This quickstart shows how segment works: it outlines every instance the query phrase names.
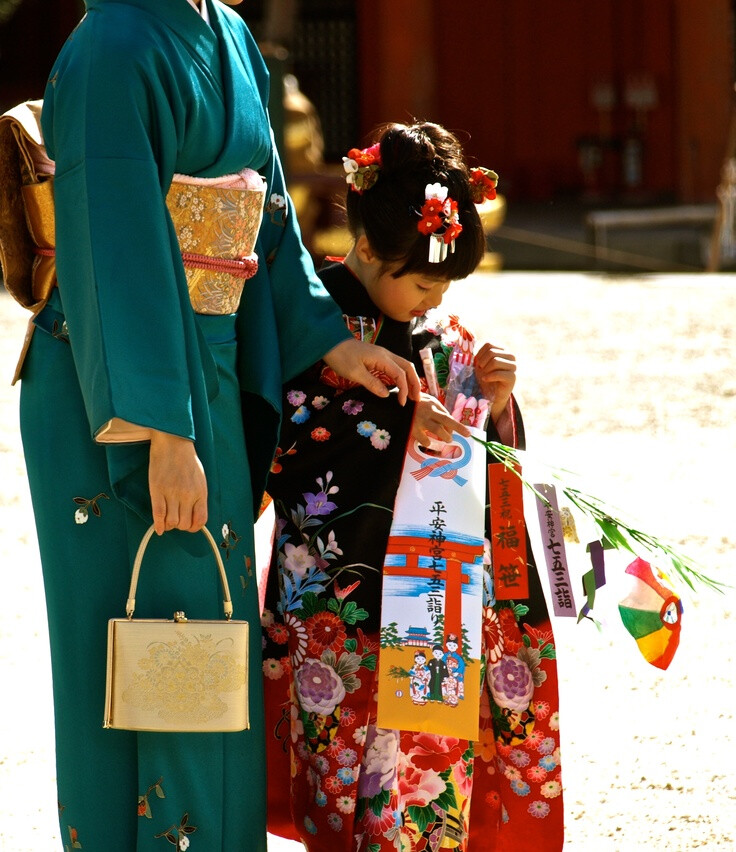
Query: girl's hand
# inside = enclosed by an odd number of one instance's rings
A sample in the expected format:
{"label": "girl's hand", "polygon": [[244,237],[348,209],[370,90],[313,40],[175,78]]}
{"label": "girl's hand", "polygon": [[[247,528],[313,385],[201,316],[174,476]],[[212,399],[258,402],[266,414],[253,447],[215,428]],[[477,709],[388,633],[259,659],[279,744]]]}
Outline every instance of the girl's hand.
{"label": "girl's hand", "polygon": [[387,397],[389,392],[385,384],[376,374],[384,374],[392,384],[397,386],[400,404],[404,405],[408,398],[417,401],[420,397],[420,388],[418,376],[412,363],[379,346],[349,338],[331,349],[322,359],[340,376],[362,385],[379,397]]}
{"label": "girl's hand", "polygon": [[424,447],[431,448],[434,441],[451,442],[453,438],[453,432],[457,432],[466,437],[470,435],[469,428],[455,420],[436,398],[428,394],[422,393],[420,400],[417,404],[412,430],[412,438]]}
{"label": "girl's hand", "polygon": [[193,442],[182,437],[151,429],[151,438],[149,468],[149,485],[155,531],[160,535],[165,531],[176,529],[193,532],[200,530],[207,522],[207,483],[202,465],[196,453]]}
{"label": "girl's hand", "polygon": [[516,361],[515,356],[496,346],[486,342],[477,353],[474,362],[475,373],[484,396],[489,400],[491,417],[496,424],[506,408],[514,387],[516,379]]}

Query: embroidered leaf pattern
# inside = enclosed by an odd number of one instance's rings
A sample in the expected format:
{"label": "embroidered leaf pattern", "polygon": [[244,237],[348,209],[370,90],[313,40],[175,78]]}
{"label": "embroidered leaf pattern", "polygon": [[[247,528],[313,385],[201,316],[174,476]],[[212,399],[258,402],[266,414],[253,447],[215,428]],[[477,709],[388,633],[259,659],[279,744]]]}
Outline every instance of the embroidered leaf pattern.
{"label": "embroidered leaf pattern", "polygon": [[79,842],[77,829],[71,826],[67,826],[68,831],[70,839],[71,847],[66,847],[73,849],[83,849],[81,842]]}
{"label": "embroidered leaf pattern", "polygon": [[189,841],[187,835],[194,833],[197,829],[195,826],[189,825],[189,815],[186,811],[182,817],[178,826],[173,825],[164,831],[154,835],[154,839],[164,838],[170,843],[179,849],[186,850],[189,846]]}
{"label": "embroidered leaf pattern", "polygon": [[138,797],[138,815],[152,820],[152,813],[149,798],[152,792],[155,792],[156,796],[161,799],[165,798],[165,796],[162,785],[163,778],[159,778],[154,784],[150,785],[145,794]]}
{"label": "embroidered leaf pattern", "polygon": [[102,513],[98,502],[102,499],[110,499],[108,495],[104,493],[100,493],[92,498],[76,497],[72,498],[74,503],[81,508],[76,509],[74,516],[75,523],[80,524],[86,523],[88,519],[90,510],[96,517],[100,517]]}

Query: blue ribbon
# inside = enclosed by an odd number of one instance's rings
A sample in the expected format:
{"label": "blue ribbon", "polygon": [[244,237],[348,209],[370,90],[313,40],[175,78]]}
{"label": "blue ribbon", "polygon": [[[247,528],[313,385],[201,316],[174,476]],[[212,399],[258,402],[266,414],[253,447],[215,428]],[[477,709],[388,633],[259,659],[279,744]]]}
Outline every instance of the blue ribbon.
{"label": "blue ribbon", "polygon": [[[436,458],[429,458],[422,462],[419,469],[434,466],[429,472],[429,476],[439,476],[450,471],[456,471],[468,464],[471,458],[471,448],[469,442],[463,437],[456,434],[454,440],[463,450],[463,454],[457,459],[451,460],[449,459],[444,462],[439,464]],[[467,479],[457,475],[451,479],[461,487],[467,483]]]}

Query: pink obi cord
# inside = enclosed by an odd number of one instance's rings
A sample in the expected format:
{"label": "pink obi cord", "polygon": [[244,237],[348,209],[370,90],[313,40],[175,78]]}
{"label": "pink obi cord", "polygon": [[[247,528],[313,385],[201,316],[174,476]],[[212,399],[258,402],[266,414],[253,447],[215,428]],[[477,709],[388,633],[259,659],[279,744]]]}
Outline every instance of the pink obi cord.
{"label": "pink obi cord", "polygon": [[[218,258],[194,253],[182,252],[183,265],[187,268],[193,268],[225,273],[244,280],[251,278],[255,275],[258,269],[258,258],[254,255],[246,258],[236,259]],[[55,249],[34,246],[33,251],[37,256],[46,257],[55,257]]]}

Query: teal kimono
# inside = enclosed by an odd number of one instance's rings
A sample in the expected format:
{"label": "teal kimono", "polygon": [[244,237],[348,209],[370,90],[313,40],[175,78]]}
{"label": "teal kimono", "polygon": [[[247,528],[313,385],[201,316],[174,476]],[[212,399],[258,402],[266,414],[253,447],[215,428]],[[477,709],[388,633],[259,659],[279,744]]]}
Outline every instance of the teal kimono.
{"label": "teal kimono", "polygon": [[[87,0],[87,15],[67,41],[51,73],[44,100],[43,131],[49,154],[56,162],[55,194],[58,288],[41,314],[22,373],[21,426],[44,574],[53,667],[60,825],[64,848],[142,850],[169,849],[265,851],[265,787],[260,645],[253,640],[250,668],[251,730],[234,734],[145,734],[103,729],[107,619],[123,615],[133,555],[150,519],[147,443],[105,444],[96,439],[112,417],[193,439],[208,478],[209,527],[222,549],[235,606],[234,617],[258,623],[252,525],[276,442],[282,385],[348,336],[338,309],[323,289],[302,246],[271,135],[267,112],[268,77],[262,59],[240,16],[215,0],[208,0],[209,26],[185,0]],[[191,309],[180,251],[164,200],[174,173],[213,178],[249,167],[266,177],[269,203],[256,246],[260,271],[247,282],[237,315],[196,316]],[[203,536],[172,532],[154,540],[146,553],[137,595],[136,617],[170,618],[175,609],[199,619],[223,616],[215,567]]]}

